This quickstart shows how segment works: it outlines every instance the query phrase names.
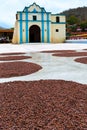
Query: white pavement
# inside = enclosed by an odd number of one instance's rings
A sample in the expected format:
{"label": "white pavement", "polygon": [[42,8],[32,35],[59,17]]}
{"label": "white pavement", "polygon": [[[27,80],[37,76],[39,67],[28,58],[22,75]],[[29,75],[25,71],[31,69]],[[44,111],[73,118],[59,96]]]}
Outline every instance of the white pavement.
{"label": "white pavement", "polygon": [[30,43],[32,44],[27,43],[25,44],[18,44],[20,45],[14,44],[0,44],[0,53],[15,52],[33,52],[37,51],[50,50],[69,50],[67,49],[71,50],[80,49],[85,49],[86,48],[87,50],[87,44],[82,44],[76,43],[78,44],[73,43],[75,44],[69,43],[71,44],[67,43],[55,44],[45,43],[47,44],[42,43],[38,44],[39,43]]}
{"label": "white pavement", "polygon": [[45,79],[60,79],[69,81],[73,81],[84,84],[87,84],[87,65],[85,64],[78,63],[73,60],[78,57],[56,57],[51,55],[53,54],[45,53],[40,53],[36,51],[49,50],[74,50],[81,51],[81,49],[87,49],[87,44],[66,44],[68,43],[62,44],[36,44],[31,44],[27,43],[29,44],[14,45],[10,44],[0,44],[0,53],[20,52],[24,52],[28,53],[24,55],[28,55],[33,57],[30,59],[25,59],[21,61],[24,61],[36,63],[42,66],[43,68],[43,69],[35,73],[29,75],[16,77],[8,78],[0,78],[0,82],[3,83],[1,82],[18,81],[27,81]]}

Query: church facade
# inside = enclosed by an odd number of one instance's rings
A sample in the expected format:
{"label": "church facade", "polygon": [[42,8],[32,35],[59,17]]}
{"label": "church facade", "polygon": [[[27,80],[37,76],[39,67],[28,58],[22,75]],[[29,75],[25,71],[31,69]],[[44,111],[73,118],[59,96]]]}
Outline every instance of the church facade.
{"label": "church facade", "polygon": [[34,3],[28,7],[25,7],[23,11],[19,12],[19,10],[16,15],[16,19],[12,42],[15,43],[21,44],[24,43],[39,43],[37,42],[44,43],[63,43],[65,41],[66,37],[66,22],[65,15],[55,14],[50,13],[52,12],[46,12],[46,10],[35,3]]}

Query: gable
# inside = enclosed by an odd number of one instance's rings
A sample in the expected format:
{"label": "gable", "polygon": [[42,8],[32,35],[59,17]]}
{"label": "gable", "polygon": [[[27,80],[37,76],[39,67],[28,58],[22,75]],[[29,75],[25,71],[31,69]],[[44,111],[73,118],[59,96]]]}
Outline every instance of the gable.
{"label": "gable", "polygon": [[46,12],[44,8],[42,8],[38,5],[35,3],[34,3],[28,7],[25,7],[23,11],[24,12],[34,12],[32,13],[41,12]]}

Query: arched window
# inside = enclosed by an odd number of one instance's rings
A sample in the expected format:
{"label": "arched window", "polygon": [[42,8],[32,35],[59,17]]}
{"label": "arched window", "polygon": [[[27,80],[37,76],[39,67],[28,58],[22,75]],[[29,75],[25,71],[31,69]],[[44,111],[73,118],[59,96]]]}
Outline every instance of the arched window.
{"label": "arched window", "polygon": [[59,17],[57,15],[56,20],[56,22],[59,22]]}

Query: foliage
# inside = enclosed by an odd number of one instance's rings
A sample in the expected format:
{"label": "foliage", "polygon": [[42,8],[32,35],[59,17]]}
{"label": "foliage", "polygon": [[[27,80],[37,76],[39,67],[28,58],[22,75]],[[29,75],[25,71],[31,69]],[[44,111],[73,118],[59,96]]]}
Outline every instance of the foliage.
{"label": "foliage", "polygon": [[86,28],[87,30],[87,21],[83,22],[80,24],[80,26],[82,30],[83,31],[87,31]]}
{"label": "foliage", "polygon": [[73,15],[72,15],[67,19],[67,23],[70,25],[78,24],[79,21],[77,17]]}

